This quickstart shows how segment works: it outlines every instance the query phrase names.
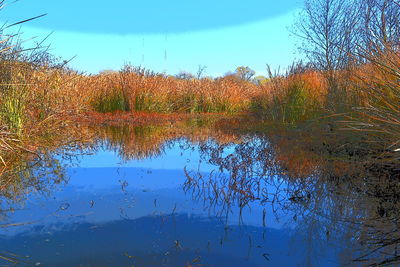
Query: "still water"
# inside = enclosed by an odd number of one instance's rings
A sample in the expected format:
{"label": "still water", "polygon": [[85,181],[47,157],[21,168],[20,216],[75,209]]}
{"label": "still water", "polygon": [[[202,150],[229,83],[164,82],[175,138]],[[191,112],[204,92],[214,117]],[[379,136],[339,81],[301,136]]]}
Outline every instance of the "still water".
{"label": "still water", "polygon": [[97,130],[89,144],[44,152],[40,159],[32,159],[16,172],[20,182],[13,185],[11,190],[1,196],[0,251],[0,266],[237,266],[361,266],[396,259],[397,242],[384,245],[397,237],[397,221],[389,214],[390,204],[384,203],[384,216],[380,216],[378,202],[384,198],[371,197],[364,180],[354,175],[328,175],[321,166],[308,167],[308,174],[299,173],[298,169],[282,162],[272,141],[258,134],[229,135],[223,138],[212,136],[195,138],[193,134],[157,138],[164,130],[121,129],[117,127],[98,134]]}

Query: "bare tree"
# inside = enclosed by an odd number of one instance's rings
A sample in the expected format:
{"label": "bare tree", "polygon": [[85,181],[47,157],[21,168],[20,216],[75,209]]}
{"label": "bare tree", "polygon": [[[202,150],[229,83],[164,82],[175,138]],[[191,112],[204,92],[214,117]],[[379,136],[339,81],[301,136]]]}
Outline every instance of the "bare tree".
{"label": "bare tree", "polygon": [[317,68],[324,71],[332,76],[335,70],[343,69],[355,63],[359,63],[367,61],[359,54],[376,49],[379,50],[389,46],[400,47],[400,4],[399,0],[305,0],[305,5],[303,10],[299,15],[295,25],[293,33],[301,39],[301,43],[300,48],[314,65]]}
{"label": "bare tree", "polygon": [[393,45],[399,45],[400,37],[400,6],[398,1],[394,0],[360,0],[361,16],[362,21],[360,24],[360,34],[362,42],[360,44],[364,49],[368,50],[373,49],[377,44],[381,48],[390,44]]}
{"label": "bare tree", "polygon": [[330,73],[335,70],[344,68],[348,63],[350,56],[349,52],[353,49],[357,21],[358,17],[354,2],[347,0],[305,0],[305,5],[304,9],[299,15],[295,25],[293,33],[301,39],[300,49],[305,53],[308,58],[317,68]]}
{"label": "bare tree", "polygon": [[300,38],[300,50],[305,54],[313,68],[320,70],[326,75],[328,86],[328,108],[336,111],[343,108],[341,104],[346,94],[346,85],[340,83],[337,77],[338,71],[345,69],[357,63],[357,59],[353,56],[357,46],[359,35],[359,23],[360,17],[358,13],[360,9],[357,8],[358,2],[363,0],[305,0],[305,5],[303,11],[299,14],[294,27],[293,34]]}

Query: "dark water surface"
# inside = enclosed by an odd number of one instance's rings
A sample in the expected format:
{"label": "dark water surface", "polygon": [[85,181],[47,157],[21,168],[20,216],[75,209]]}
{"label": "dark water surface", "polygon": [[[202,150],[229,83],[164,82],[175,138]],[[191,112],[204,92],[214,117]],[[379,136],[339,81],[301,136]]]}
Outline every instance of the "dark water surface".
{"label": "dark water surface", "polygon": [[[0,249],[0,265],[5,266],[21,265],[52,266],[358,266],[379,263],[395,264],[397,257],[397,245],[398,241],[396,188],[400,185],[384,183],[385,177],[373,176],[358,167],[306,165],[305,157],[289,144],[289,157],[267,138],[256,134],[196,137],[192,134],[186,136],[158,138],[164,132],[132,128],[115,128],[101,134],[80,149],[67,148],[44,153],[41,160],[32,159],[16,172],[19,181],[1,196]],[[332,174],[337,169],[346,170],[343,175]]]}

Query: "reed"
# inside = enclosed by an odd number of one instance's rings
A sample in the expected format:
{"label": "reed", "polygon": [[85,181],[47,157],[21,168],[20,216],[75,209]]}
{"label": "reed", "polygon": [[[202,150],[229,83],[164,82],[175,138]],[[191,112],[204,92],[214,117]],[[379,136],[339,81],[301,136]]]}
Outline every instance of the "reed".
{"label": "reed", "polygon": [[321,115],[325,106],[327,91],[327,86],[323,75],[315,70],[305,68],[301,65],[293,65],[285,75],[274,74],[270,71],[270,77],[269,81],[261,85],[263,89],[260,93],[253,98],[251,107],[252,111],[261,117],[266,120],[291,124],[315,118]]}
{"label": "reed", "polygon": [[31,61],[22,54],[4,54],[0,62],[0,120],[2,129],[20,136],[24,134],[29,136],[29,132],[39,132],[40,127],[48,127],[50,121],[62,121],[63,116],[91,111],[103,113],[120,111],[127,112],[183,113],[254,113],[262,120],[279,124],[301,126],[303,121],[313,121],[321,124],[322,131],[328,123],[320,117],[335,115],[331,110],[340,110],[349,119],[342,122],[343,128],[355,130],[354,134],[361,133],[370,137],[370,142],[380,143],[382,148],[396,152],[399,148],[399,112],[400,89],[398,84],[400,69],[400,59],[397,51],[387,48],[365,55],[369,63],[360,65],[348,70],[337,71],[335,75],[339,85],[335,93],[340,97],[331,97],[333,89],[329,87],[325,73],[301,64],[295,64],[284,74],[270,72],[269,78],[259,82],[255,80],[244,80],[235,75],[216,78],[181,78],[153,72],[139,67],[126,66],[118,72],[103,73],[96,75],[85,75],[69,69],[53,60]]}
{"label": "reed", "polygon": [[348,120],[343,121],[346,128],[364,133],[368,133],[369,141],[379,146],[381,150],[385,151],[386,157],[389,156],[389,161],[399,158],[400,154],[400,75],[400,55],[397,49],[389,44],[381,46],[376,45],[374,50],[368,51],[364,51],[363,57],[367,59],[369,63],[359,67],[355,70],[352,80],[354,86],[357,90],[358,99],[362,100],[362,105],[354,106],[353,111],[348,117]]}
{"label": "reed", "polygon": [[255,94],[259,87],[252,83],[240,80],[234,80],[229,78],[209,79],[194,79],[186,80],[160,74],[150,73],[143,73],[136,71],[132,71],[133,67],[126,71],[126,66],[125,69],[117,73],[95,75],[89,78],[90,81],[86,90],[90,91],[92,106],[97,111],[107,112],[112,111],[108,108],[100,108],[108,105],[115,106],[114,103],[124,103],[114,110],[142,111],[166,113],[179,112],[190,113],[213,112],[226,112],[231,113],[235,112],[246,111],[250,102],[250,96]]}

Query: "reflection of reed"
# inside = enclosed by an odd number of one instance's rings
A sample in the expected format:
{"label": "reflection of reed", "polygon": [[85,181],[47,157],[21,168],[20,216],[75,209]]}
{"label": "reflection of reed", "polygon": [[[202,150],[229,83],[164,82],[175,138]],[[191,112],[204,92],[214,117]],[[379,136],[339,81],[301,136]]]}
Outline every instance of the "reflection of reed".
{"label": "reflection of reed", "polygon": [[197,143],[212,138],[218,140],[222,143],[235,142],[240,139],[240,135],[233,133],[215,130],[215,121],[210,121],[192,120],[173,124],[149,125],[136,126],[132,125],[94,127],[90,129],[96,132],[96,139],[99,145],[103,145],[112,150],[117,151],[121,158],[125,160],[142,159],[157,156],[163,153],[166,147],[168,147],[174,140],[185,139],[193,143]]}
{"label": "reflection of reed", "polygon": [[[232,147],[213,141],[204,142],[200,146],[203,157],[220,169],[207,175],[198,171],[189,171],[185,169],[186,176],[185,191],[195,199],[203,201],[205,206],[219,216],[229,216],[234,208],[239,208],[241,212],[244,207],[250,207],[257,203],[270,202],[275,212],[290,214],[296,226],[297,238],[303,238],[307,245],[306,252],[309,256],[307,264],[312,264],[311,255],[315,255],[315,251],[323,247],[322,243],[332,240],[343,243],[346,239],[350,248],[343,247],[342,260],[341,264],[347,264],[353,260],[373,265],[388,265],[400,262],[400,258],[397,254],[397,248],[400,243],[400,197],[399,174],[389,170],[385,171],[382,166],[365,168],[365,166],[357,163],[334,162],[321,159],[306,172],[302,172],[289,162],[283,162],[282,151],[283,147],[278,148],[267,139],[260,138],[246,138],[243,142]],[[227,148],[234,148],[232,153],[224,153]],[[301,157],[307,157],[307,153],[301,153]],[[265,212],[262,219],[265,225]],[[351,247],[358,249],[351,252]],[[314,159],[310,159],[304,158],[303,161]],[[298,152],[293,148],[293,153]]]}
{"label": "reflection of reed", "polygon": [[[93,151],[96,149],[93,145],[93,137],[87,129],[71,125],[65,125],[55,132],[53,128],[47,129],[35,134],[36,138],[31,138],[30,149],[25,153],[18,151],[14,151],[4,154],[5,165],[0,170],[0,220],[6,218],[8,213],[25,201],[29,193],[34,192],[41,194],[50,194],[55,188],[61,184],[67,183],[66,167],[75,161],[76,156],[81,153]],[[39,145],[42,149],[38,149]]]}
{"label": "reflection of reed", "polygon": [[0,259],[1,259],[14,265],[21,264],[32,265],[36,265],[32,262],[26,261],[26,258],[20,255],[17,255],[13,253],[7,252],[0,252]]}
{"label": "reflection of reed", "polygon": [[42,193],[51,191],[51,186],[66,182],[65,170],[61,162],[54,156],[48,153],[41,153],[40,158],[23,158],[15,159],[12,169],[8,169],[1,175],[0,180],[1,191],[0,196],[7,199],[14,200],[19,200],[25,197],[25,195],[32,191],[37,191]]}
{"label": "reflection of reed", "polygon": [[[130,125],[112,126],[99,126],[93,127],[68,124],[56,132],[53,128],[37,133],[37,138],[30,143],[33,148],[42,147],[41,151],[35,149],[35,153],[8,153],[2,157],[6,164],[0,164],[0,198],[17,200],[33,190],[41,192],[51,192],[51,186],[65,181],[65,165],[77,155],[88,152],[94,152],[104,146],[109,149],[117,151],[123,160],[140,159],[160,155],[169,144],[174,140],[185,138],[189,142],[197,142],[212,137],[221,142],[233,142],[241,137],[233,133],[224,133],[215,129],[215,121],[194,120],[186,121],[173,124],[169,123],[153,125],[134,126]],[[56,158],[63,158],[63,164]]]}
{"label": "reflection of reed", "polygon": [[[177,140],[184,150],[198,145],[202,159],[218,167],[219,169],[207,175],[198,171],[185,169],[186,179],[183,189],[195,199],[203,201],[205,207],[220,216],[229,216],[234,208],[239,208],[241,215],[244,208],[257,204],[271,203],[276,216],[283,213],[290,214],[297,226],[297,236],[307,237],[309,250],[321,247],[318,242],[327,242],[332,239],[345,240],[362,248],[357,253],[357,259],[373,264],[391,264],[400,262],[397,250],[400,239],[399,223],[400,219],[400,187],[398,183],[400,176],[398,171],[388,170],[380,165],[366,161],[351,162],[338,154],[318,150],[314,140],[294,138],[283,134],[267,137],[242,121],[233,119],[209,121],[200,120],[184,121],[154,125],[136,126],[131,125],[94,127],[72,127],[51,138],[46,139],[45,146],[47,150],[23,157],[9,158],[8,168],[1,173],[0,178],[2,210],[6,210],[7,201],[17,201],[23,199],[32,190],[44,193],[51,192],[53,186],[66,182],[65,167],[58,159],[62,156],[68,159],[78,153],[95,151],[101,147],[117,151],[123,160],[141,159],[160,155]],[[262,219],[265,226],[265,208]],[[247,125],[251,131],[246,130]]]}
{"label": "reflection of reed", "polygon": [[141,159],[153,157],[162,154],[164,147],[164,141],[161,137],[160,130],[161,130],[159,126],[122,126],[120,127],[114,126],[98,129],[99,138],[101,139],[101,143],[111,150],[117,151],[122,159],[126,160],[137,159]]}
{"label": "reflection of reed", "polygon": [[299,196],[290,200],[281,207],[291,211],[299,222],[298,232],[319,237],[320,240],[329,240],[335,238],[345,240],[356,245],[356,250],[353,254],[353,260],[372,266],[398,264],[400,259],[397,255],[398,246],[400,242],[400,233],[399,229],[400,211],[398,175],[383,170],[365,169],[358,168],[358,173],[353,172],[347,175],[338,176],[331,172],[329,167],[306,179],[298,179],[290,181],[286,194]]}

